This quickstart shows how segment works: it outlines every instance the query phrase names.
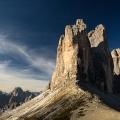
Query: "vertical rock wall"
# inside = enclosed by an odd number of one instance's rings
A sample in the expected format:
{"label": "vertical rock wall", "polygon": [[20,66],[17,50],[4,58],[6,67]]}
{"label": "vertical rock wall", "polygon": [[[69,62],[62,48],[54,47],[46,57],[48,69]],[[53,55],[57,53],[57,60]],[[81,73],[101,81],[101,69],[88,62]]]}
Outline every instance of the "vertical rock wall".
{"label": "vertical rock wall", "polygon": [[87,34],[86,25],[83,21],[83,20],[80,19],[76,21],[76,25],[70,25],[66,26],[65,31],[65,35],[62,35],[60,38],[57,51],[57,55],[56,68],[53,74],[51,84],[51,89],[55,88],[56,87],[62,86],[66,84],[76,84],[77,79],[79,81],[81,76],[82,77],[85,74],[87,74],[88,65],[89,57],[90,54],[89,53],[90,46],[89,41],[87,37]]}
{"label": "vertical rock wall", "polygon": [[99,25],[92,31],[88,33],[87,32],[87,27],[85,23],[84,23],[82,19],[78,19],[75,25],[69,25],[65,27],[65,34],[61,36],[59,42],[57,50],[56,67],[52,77],[52,79],[47,87],[47,89],[53,89],[61,87],[67,84],[71,84],[76,85],[76,82],[79,86],[81,84],[80,83],[85,81],[85,80],[96,85],[99,89],[103,89],[103,91],[107,91],[112,92],[113,86],[113,63],[110,51],[109,50],[108,44],[106,31],[103,25]]}
{"label": "vertical rock wall", "polygon": [[115,92],[119,92],[120,94],[120,48],[113,50],[111,53],[113,59],[114,67],[114,86]]}
{"label": "vertical rock wall", "polygon": [[99,25],[95,28],[96,29],[88,33],[88,37],[90,41],[92,53],[93,55],[93,66],[95,70],[95,81],[94,81],[98,87],[99,89],[100,85],[102,88],[103,86],[105,90],[108,89],[108,91],[112,92],[113,86],[113,63],[111,55],[108,44],[107,34],[105,28],[102,24]]}

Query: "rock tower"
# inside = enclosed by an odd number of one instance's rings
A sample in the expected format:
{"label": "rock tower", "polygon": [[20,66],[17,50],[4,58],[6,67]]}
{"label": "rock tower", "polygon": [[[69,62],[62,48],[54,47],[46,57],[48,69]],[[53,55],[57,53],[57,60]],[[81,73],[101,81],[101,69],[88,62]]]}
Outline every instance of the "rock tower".
{"label": "rock tower", "polygon": [[63,86],[67,84],[78,85],[80,87],[81,83],[88,82],[93,84],[99,88],[107,91],[112,92],[113,84],[113,64],[111,54],[109,50],[106,31],[103,25],[98,25],[95,29],[88,33],[87,32],[87,26],[83,21],[82,19],[78,19],[75,25],[67,25],[65,28],[65,34],[61,36],[59,42],[57,50],[56,67],[51,80],[47,88],[50,88],[51,90],[56,89]]}

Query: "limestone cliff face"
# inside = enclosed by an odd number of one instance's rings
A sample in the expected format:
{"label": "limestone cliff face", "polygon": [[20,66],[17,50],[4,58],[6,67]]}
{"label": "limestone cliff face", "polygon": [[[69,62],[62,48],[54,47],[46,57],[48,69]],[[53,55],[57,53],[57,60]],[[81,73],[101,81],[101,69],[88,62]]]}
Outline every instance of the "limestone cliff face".
{"label": "limestone cliff face", "polygon": [[95,81],[97,86],[99,86],[103,84],[106,90],[106,87],[110,93],[111,91],[112,93],[113,85],[113,63],[111,55],[108,44],[107,34],[105,28],[102,24],[99,25],[95,28],[96,29],[88,33],[88,37],[90,41],[91,48],[93,56],[93,66],[95,70]]}
{"label": "limestone cliff face", "polygon": [[117,76],[118,75],[120,74],[120,48],[113,50],[111,53],[113,59],[114,67],[114,72]]}
{"label": "limestone cliff face", "polygon": [[108,44],[107,35],[106,31],[103,25],[99,25],[92,31],[88,33],[87,32],[87,27],[83,20],[79,19],[78,18],[75,25],[69,25],[65,27],[65,34],[61,36],[59,42],[57,50],[56,68],[53,74],[52,79],[47,87],[47,89],[53,89],[61,87],[67,84],[71,84],[80,86],[80,85],[86,81],[90,82],[97,86],[98,88],[99,89],[105,92],[106,91],[112,92],[113,86],[113,63],[110,51],[109,50]]}
{"label": "limestone cliff face", "polygon": [[80,78],[86,74],[87,74],[88,65],[90,58],[89,60],[90,53],[89,48],[90,50],[90,44],[87,35],[86,24],[82,21],[84,20],[79,19],[76,21],[76,25],[70,25],[66,26],[65,31],[65,35],[62,35],[60,38],[58,46],[57,53],[56,68],[53,74],[52,79],[50,84],[50,88],[53,89],[57,87],[58,87],[62,86],[66,84],[70,84],[70,83],[74,85],[78,81],[79,83]]}
{"label": "limestone cliff face", "polygon": [[120,48],[113,50],[111,53],[113,59],[114,67],[114,86],[115,92],[119,92],[120,94]]}

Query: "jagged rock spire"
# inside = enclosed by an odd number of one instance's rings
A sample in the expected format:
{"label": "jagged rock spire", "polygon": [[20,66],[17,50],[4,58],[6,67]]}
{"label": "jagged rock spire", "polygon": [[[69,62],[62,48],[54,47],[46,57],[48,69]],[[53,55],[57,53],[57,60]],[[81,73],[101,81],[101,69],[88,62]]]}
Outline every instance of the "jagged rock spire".
{"label": "jagged rock spire", "polygon": [[65,34],[61,36],[59,42],[57,50],[57,52],[56,67],[52,77],[52,79],[47,88],[53,89],[61,87],[67,84],[71,84],[75,86],[77,85],[79,86],[82,82],[87,81],[91,82],[96,85],[99,89],[103,89],[103,91],[107,91],[107,87],[109,92],[112,92],[113,83],[113,64],[111,55],[109,50],[107,37],[107,33],[104,26],[101,24],[96,27],[95,30],[91,31],[92,32],[87,33],[87,26],[83,21],[82,19],[78,19],[75,25],[67,25],[65,28]]}
{"label": "jagged rock spire", "polygon": [[95,30],[90,31],[88,34],[89,39],[90,41],[91,47],[95,47],[99,48],[98,44],[99,46],[101,42],[101,45],[104,45],[103,42],[106,42],[107,46],[108,44],[107,39],[107,35],[105,27],[101,24],[99,25],[95,28]]}
{"label": "jagged rock spire", "polygon": [[[79,19],[76,21],[76,25],[67,25],[65,28],[65,35],[62,35],[60,38],[58,46],[57,53],[56,68],[53,74],[50,86],[51,88],[51,89],[62,86],[66,84],[71,84],[75,85],[77,80],[80,80],[80,76],[81,78],[83,74],[87,74],[87,70],[89,61],[89,50],[90,46],[89,41],[87,37],[87,35],[86,24],[82,21],[84,20]],[[81,74],[78,74],[79,73]]]}
{"label": "jagged rock spire", "polygon": [[95,70],[95,78],[97,83],[95,84],[101,84],[103,82],[108,89],[108,91],[112,92],[113,86],[113,63],[111,55],[108,44],[107,33],[105,27],[101,24],[99,25],[95,28],[95,29],[88,33],[88,37],[90,42],[92,52],[94,61],[93,62],[93,66]]}
{"label": "jagged rock spire", "polygon": [[113,59],[114,67],[114,72],[117,76],[118,75],[120,74],[120,48],[113,50],[111,53]]}

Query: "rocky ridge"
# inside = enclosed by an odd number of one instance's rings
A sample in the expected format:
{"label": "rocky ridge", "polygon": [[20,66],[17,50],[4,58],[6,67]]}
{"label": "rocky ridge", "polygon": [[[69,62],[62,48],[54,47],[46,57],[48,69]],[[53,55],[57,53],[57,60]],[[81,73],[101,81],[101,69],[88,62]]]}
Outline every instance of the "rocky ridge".
{"label": "rocky ridge", "polygon": [[13,91],[9,93],[5,93],[1,91],[0,94],[0,111],[1,113],[7,110],[10,110],[15,108],[27,101],[31,100],[32,99],[38,95],[40,94],[38,93],[34,93],[27,91],[23,91],[20,87],[16,87]]}

